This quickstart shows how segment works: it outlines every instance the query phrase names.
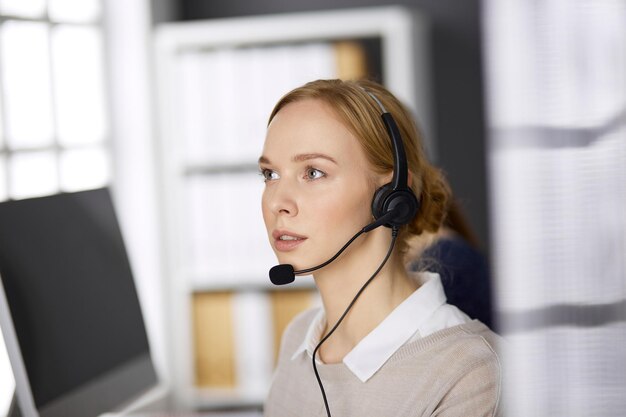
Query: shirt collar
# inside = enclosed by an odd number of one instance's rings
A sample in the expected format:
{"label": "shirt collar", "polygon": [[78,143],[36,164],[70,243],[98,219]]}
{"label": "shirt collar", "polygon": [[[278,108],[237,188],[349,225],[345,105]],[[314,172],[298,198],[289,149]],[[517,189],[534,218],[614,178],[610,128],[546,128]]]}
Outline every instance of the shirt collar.
{"label": "shirt collar", "polygon": [[[372,331],[355,346],[343,359],[343,364],[363,382],[365,382],[374,375],[395,352],[415,335],[429,333],[422,331],[430,316],[441,306],[446,303],[446,299],[439,275],[431,272],[420,272],[415,274],[421,286],[399,305]],[[310,358],[319,341],[326,326],[325,312],[321,308],[309,326],[304,340],[291,358],[294,359],[306,351]]]}

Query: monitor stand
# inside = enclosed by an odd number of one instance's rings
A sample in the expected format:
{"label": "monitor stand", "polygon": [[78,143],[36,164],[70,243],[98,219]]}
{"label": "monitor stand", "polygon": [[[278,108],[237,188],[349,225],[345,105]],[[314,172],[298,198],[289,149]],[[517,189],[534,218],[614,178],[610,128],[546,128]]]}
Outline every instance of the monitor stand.
{"label": "monitor stand", "polygon": [[16,393],[14,392],[10,406],[8,412],[7,417],[22,417],[22,413],[21,413],[17,399]]}

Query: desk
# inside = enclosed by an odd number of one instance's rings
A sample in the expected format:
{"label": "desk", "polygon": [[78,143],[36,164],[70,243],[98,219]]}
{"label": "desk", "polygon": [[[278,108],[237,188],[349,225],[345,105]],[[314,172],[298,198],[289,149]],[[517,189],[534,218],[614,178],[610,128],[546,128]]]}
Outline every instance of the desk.
{"label": "desk", "polygon": [[237,411],[202,411],[159,411],[170,409],[169,404],[171,400],[170,396],[171,392],[167,386],[163,384],[157,384],[139,397],[139,398],[133,401],[131,405],[101,415],[98,417],[263,417],[263,413],[256,408],[241,409]]}
{"label": "desk", "polygon": [[231,412],[168,412],[160,413],[156,412],[146,413],[119,414],[111,413],[104,414],[100,417],[262,417],[263,413],[256,411],[248,411],[244,412],[238,411],[233,411]]}

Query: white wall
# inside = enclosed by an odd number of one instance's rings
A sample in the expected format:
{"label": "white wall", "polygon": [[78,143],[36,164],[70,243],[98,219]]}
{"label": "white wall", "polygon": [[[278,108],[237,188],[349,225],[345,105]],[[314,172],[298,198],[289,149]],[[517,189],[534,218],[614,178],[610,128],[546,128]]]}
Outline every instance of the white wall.
{"label": "white wall", "polygon": [[164,379],[168,379],[166,346],[165,319],[162,285],[162,272],[159,227],[158,186],[155,165],[155,130],[153,126],[152,43],[152,22],[150,0],[105,0],[104,11],[109,69],[109,92],[113,150],[112,157],[114,167],[113,195],[137,284],[157,372]]}

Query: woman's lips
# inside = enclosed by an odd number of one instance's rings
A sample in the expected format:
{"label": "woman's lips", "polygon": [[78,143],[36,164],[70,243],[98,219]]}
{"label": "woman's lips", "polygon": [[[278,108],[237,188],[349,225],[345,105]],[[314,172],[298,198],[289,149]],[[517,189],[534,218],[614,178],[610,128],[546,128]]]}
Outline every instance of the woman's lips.
{"label": "woman's lips", "polygon": [[274,242],[274,246],[277,251],[285,252],[293,250],[303,243],[307,238],[290,232],[282,231],[275,231],[273,234]]}

